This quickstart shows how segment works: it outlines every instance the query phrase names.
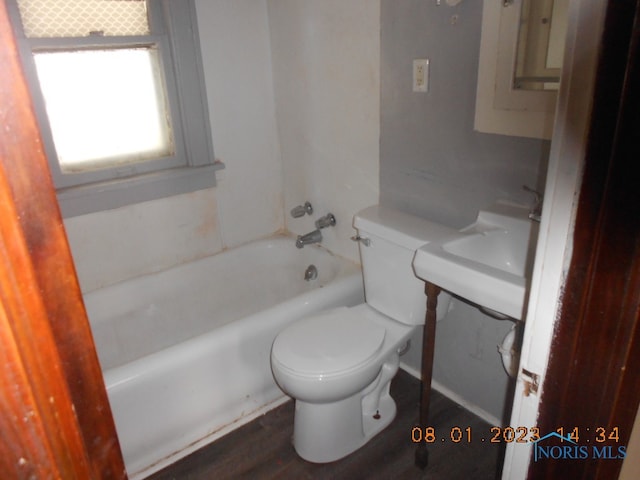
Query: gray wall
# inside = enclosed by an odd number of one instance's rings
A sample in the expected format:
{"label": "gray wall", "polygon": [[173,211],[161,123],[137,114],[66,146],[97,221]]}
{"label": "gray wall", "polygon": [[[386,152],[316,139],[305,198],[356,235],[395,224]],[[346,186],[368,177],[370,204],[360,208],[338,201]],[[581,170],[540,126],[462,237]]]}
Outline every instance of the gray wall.
{"label": "gray wall", "polygon": [[[403,208],[453,226],[463,226],[474,219],[478,208],[490,204],[496,199],[505,198],[525,203],[530,199],[521,189],[522,184],[543,188],[546,161],[550,143],[538,140],[478,133],[473,128],[481,23],[482,1],[464,1],[457,7],[437,6],[435,1],[413,0],[383,0],[381,10],[381,202]],[[430,58],[430,85],[428,93],[412,93],[411,82],[412,62],[416,58]]]}
{"label": "gray wall", "polygon": [[[467,1],[454,8],[422,0],[381,0],[381,97],[380,202],[455,227],[461,227],[474,220],[478,209],[489,205],[498,199],[507,199],[521,203],[529,202],[530,198],[522,189],[523,184],[543,188],[549,148],[547,141],[478,133],[473,130],[474,111],[481,27],[482,1]],[[511,327],[511,322],[501,322],[485,316],[474,308],[460,301],[454,301],[453,310],[438,326],[434,379],[464,399],[498,418],[502,417],[508,383],[496,347]],[[412,60],[416,58],[430,58],[430,83],[428,94],[412,93]],[[419,369],[419,338],[414,338],[412,350],[403,361],[413,368]]]}

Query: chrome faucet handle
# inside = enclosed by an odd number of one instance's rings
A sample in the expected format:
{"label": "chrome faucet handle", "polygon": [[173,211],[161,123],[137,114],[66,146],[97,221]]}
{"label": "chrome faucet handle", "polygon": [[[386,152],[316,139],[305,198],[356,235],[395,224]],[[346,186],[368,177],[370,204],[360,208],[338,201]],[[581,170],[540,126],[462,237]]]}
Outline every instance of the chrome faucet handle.
{"label": "chrome faucet handle", "polygon": [[521,187],[526,191],[534,195],[534,204],[528,216],[532,220],[540,222],[541,218],[541,214],[543,198],[541,194],[537,191],[525,185]]}
{"label": "chrome faucet handle", "polygon": [[298,218],[302,217],[306,214],[311,215],[313,214],[313,208],[310,202],[308,201],[303,204],[304,205],[299,205],[293,208],[290,212],[293,218]]}
{"label": "chrome faucet handle", "polygon": [[336,219],[334,215],[330,213],[316,220],[315,225],[317,229],[320,229],[336,225]]}
{"label": "chrome faucet handle", "polygon": [[370,246],[371,242],[372,241],[368,238],[360,236],[360,234],[358,234],[356,235],[351,237],[351,240],[355,242],[358,242],[362,244],[367,247]]}
{"label": "chrome faucet handle", "polygon": [[522,188],[526,191],[533,194],[534,196],[535,205],[540,205],[542,202],[542,195],[537,191],[526,185],[523,185]]}

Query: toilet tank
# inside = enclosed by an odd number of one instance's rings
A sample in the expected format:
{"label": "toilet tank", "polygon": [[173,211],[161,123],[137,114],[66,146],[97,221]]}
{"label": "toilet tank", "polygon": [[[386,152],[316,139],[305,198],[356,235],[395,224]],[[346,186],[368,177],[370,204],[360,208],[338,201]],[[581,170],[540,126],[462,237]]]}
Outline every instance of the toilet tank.
{"label": "toilet tank", "polygon": [[[412,266],[413,258],[416,250],[425,244],[451,234],[451,229],[418,217],[388,207],[375,206],[364,209],[355,215],[353,225],[362,239],[369,239],[359,243],[364,282],[366,302],[375,309],[399,322],[410,325],[419,325],[425,323],[426,297],[424,291],[424,282],[415,276]],[[438,318],[442,318],[448,309],[450,296],[443,291],[438,298]]]}

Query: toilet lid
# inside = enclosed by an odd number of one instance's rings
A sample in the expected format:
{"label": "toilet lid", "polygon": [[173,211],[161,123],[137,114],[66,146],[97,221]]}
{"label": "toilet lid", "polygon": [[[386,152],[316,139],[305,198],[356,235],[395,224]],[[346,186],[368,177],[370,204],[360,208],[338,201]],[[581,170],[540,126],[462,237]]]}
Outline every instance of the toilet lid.
{"label": "toilet lid", "polygon": [[325,375],[337,373],[357,367],[365,363],[379,351],[382,346],[386,331],[382,326],[377,325],[354,313],[352,308],[344,307],[298,321],[283,330],[277,337],[273,345],[272,355],[281,365],[301,375]]}

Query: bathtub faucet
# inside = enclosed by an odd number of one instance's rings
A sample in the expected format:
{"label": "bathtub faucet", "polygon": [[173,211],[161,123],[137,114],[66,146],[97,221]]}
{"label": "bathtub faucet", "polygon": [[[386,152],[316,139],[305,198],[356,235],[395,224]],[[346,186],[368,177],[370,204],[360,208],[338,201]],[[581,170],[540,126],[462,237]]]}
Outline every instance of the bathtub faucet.
{"label": "bathtub faucet", "polygon": [[298,236],[296,242],[296,247],[300,249],[307,245],[315,243],[320,243],[322,240],[322,235],[319,229],[318,229],[304,235]]}
{"label": "bathtub faucet", "polygon": [[328,213],[328,214],[316,220],[315,225],[317,229],[320,229],[336,225],[336,220],[335,216],[331,213]]}
{"label": "bathtub faucet", "polygon": [[526,185],[523,185],[523,189],[528,192],[534,195],[534,203],[532,207],[528,216],[532,221],[541,222],[541,215],[543,200],[543,196],[537,191],[531,188]]}
{"label": "bathtub faucet", "polygon": [[304,205],[299,205],[293,208],[290,213],[293,218],[298,218],[302,217],[306,214],[311,215],[313,214],[313,208],[310,202],[308,201],[303,204]]}

